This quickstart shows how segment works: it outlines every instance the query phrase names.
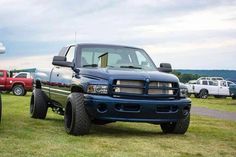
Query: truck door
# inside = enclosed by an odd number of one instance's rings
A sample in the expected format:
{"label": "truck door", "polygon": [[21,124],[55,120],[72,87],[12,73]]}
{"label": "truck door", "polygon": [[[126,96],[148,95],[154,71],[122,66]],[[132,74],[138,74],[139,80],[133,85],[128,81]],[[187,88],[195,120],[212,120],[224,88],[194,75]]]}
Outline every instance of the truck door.
{"label": "truck door", "polygon": [[209,81],[209,86],[208,90],[210,95],[218,95],[218,85],[217,81]]}
{"label": "truck door", "polygon": [[[51,73],[50,86],[50,95],[51,99],[57,101],[59,104],[60,105],[65,107],[67,98],[70,93],[72,80],[73,70],[69,67],[67,67],[55,66],[52,71]],[[67,60],[67,61],[72,62],[74,58],[74,54],[75,48],[73,45],[72,47],[70,47],[66,54]]]}
{"label": "truck door", "polygon": [[4,73],[4,71],[0,71],[0,90],[5,90],[6,79]]}
{"label": "truck door", "polygon": [[223,80],[224,81],[220,81],[219,84],[219,95],[228,96],[230,95],[229,88],[227,86],[227,82]]}

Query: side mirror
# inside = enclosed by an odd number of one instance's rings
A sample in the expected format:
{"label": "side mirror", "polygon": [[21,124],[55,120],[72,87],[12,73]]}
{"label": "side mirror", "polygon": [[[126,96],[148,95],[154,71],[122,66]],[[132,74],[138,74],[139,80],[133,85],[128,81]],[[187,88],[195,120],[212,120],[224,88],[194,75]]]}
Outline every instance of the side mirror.
{"label": "side mirror", "polygon": [[4,44],[0,43],[0,54],[1,54],[5,53],[6,49],[3,45]]}
{"label": "side mirror", "polygon": [[161,72],[165,72],[168,73],[172,72],[172,69],[171,64],[167,63],[161,63],[159,68],[157,69]]}
{"label": "side mirror", "polygon": [[66,61],[66,57],[64,56],[54,56],[53,59],[52,64],[54,65],[66,67],[73,67],[73,63],[72,62],[68,62]]}

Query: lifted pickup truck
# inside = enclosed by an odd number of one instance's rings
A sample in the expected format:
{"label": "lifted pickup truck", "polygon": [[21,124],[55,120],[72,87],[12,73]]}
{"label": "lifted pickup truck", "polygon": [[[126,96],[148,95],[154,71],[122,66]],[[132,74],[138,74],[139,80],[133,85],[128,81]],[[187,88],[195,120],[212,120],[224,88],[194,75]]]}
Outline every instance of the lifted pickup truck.
{"label": "lifted pickup truck", "polygon": [[151,59],[143,49],[131,47],[110,45],[94,44],[78,44],[65,47],[60,51],[59,56],[55,56],[52,63],[55,67],[50,70],[38,70],[35,75],[34,86],[35,88],[32,94],[30,106],[31,118],[45,119],[48,107],[50,107],[59,114],[64,115],[64,122],[66,133],[74,135],[83,135],[89,133],[91,123],[98,124],[104,124],[117,121],[136,122],[145,122],[155,124],[159,124],[164,133],[169,133],[184,134],[188,128],[190,120],[191,99],[186,98],[187,90],[180,87],[178,77],[164,72],[171,72],[171,65],[163,62],[158,69]]}
{"label": "lifted pickup truck", "polygon": [[3,91],[12,91],[14,95],[18,96],[22,96],[26,95],[27,91],[32,91],[33,83],[33,79],[31,78],[14,78],[10,77],[10,75],[8,71],[4,70],[0,70],[0,90]]}

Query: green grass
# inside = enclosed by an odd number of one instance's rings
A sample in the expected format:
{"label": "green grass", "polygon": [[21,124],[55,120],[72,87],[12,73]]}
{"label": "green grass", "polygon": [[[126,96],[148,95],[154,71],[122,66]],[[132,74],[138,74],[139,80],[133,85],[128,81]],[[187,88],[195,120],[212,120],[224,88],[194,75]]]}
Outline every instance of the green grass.
{"label": "green grass", "polygon": [[[236,122],[219,120],[204,117],[192,116],[191,123],[189,130],[185,135],[166,135],[162,133],[158,125],[154,125],[142,123],[123,123],[119,122],[103,126],[93,126],[89,135],[83,136],[71,136],[65,133],[63,125],[63,117],[55,114],[49,110],[46,120],[41,120],[31,119],[29,116],[29,102],[30,96],[22,97],[18,97],[11,95],[3,95],[4,110],[2,122],[0,126],[0,157],[10,156],[9,157],[15,156],[19,157],[32,156],[46,156],[50,157],[69,156],[100,156],[104,157],[108,156],[123,157],[127,156],[131,157],[144,156],[164,156],[171,157],[175,156],[184,157],[191,156],[195,157],[212,156],[216,157],[227,156],[236,156]],[[193,99],[194,104],[197,99]],[[206,101],[212,101],[210,99]]]}
{"label": "green grass", "polygon": [[194,106],[205,107],[210,109],[214,109],[223,111],[236,112],[236,100],[232,100],[232,98],[218,98],[210,97],[206,99],[202,99],[191,97],[192,101],[192,105]]}

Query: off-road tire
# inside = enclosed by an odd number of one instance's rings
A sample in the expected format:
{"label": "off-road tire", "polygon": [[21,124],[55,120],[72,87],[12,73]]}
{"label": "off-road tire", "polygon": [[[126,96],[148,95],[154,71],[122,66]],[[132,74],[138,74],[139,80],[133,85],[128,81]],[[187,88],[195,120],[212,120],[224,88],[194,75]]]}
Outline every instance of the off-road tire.
{"label": "off-road tire", "polygon": [[32,93],[31,97],[30,106],[30,112],[31,118],[41,119],[45,119],[45,116],[46,118],[48,108],[46,96],[41,89],[35,89]]}
{"label": "off-road tire", "polygon": [[200,98],[199,95],[200,94],[194,94],[195,99],[196,98]]}
{"label": "off-road tire", "polygon": [[0,121],[1,123],[2,111],[2,104],[1,93],[0,95]]}
{"label": "off-road tire", "polygon": [[199,94],[199,97],[203,99],[206,99],[208,96],[208,91],[204,89],[202,89]]}
{"label": "off-road tire", "polygon": [[23,96],[25,94],[25,90],[23,85],[14,85],[12,89],[13,94],[17,96]]}
{"label": "off-road tire", "polygon": [[64,123],[65,129],[68,134],[75,135],[84,135],[89,133],[91,122],[90,118],[85,108],[84,103],[84,95],[80,93],[71,93],[68,97],[64,115]]}
{"label": "off-road tire", "polygon": [[161,128],[163,132],[164,133],[179,134],[185,134],[189,126],[190,122],[190,113],[186,118],[178,120],[177,122],[166,123],[160,124]]}

